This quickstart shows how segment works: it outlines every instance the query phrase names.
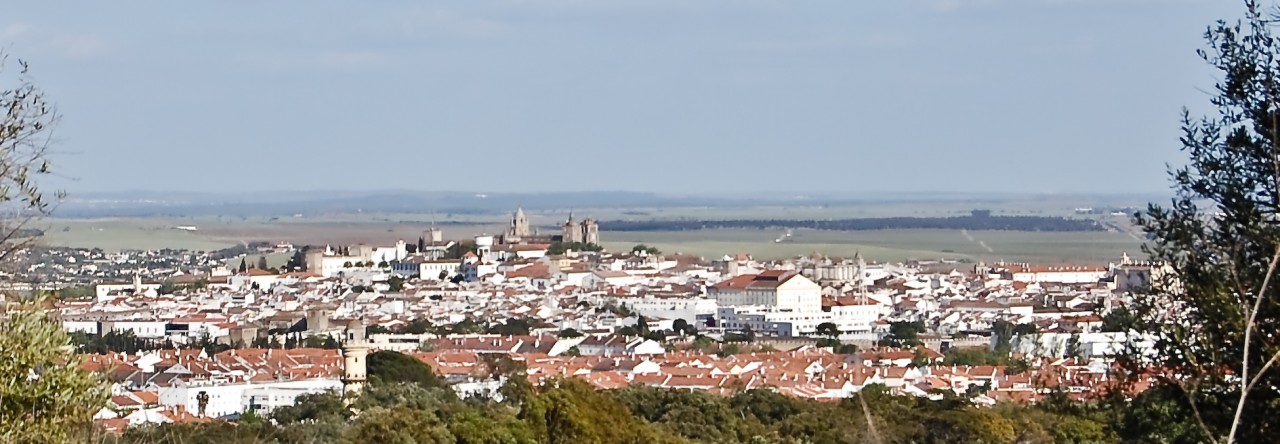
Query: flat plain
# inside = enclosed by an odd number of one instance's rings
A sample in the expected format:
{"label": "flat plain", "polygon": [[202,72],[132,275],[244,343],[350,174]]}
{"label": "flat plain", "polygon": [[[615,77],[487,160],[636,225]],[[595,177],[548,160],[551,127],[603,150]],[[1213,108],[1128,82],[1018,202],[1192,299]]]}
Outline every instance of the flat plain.
{"label": "flat plain", "polygon": [[[602,232],[603,245],[611,251],[626,250],[641,242],[669,253],[684,253],[710,258],[743,253],[764,259],[777,259],[816,252],[836,257],[849,257],[858,252],[872,261],[895,262],[908,260],[1007,261],[1055,263],[1104,263],[1118,259],[1122,253],[1138,256],[1141,240],[1123,216],[1087,216],[1104,221],[1111,230],[1094,232],[1045,232],[921,230],[832,231],[805,229],[792,230],[789,237],[784,229],[712,229],[685,231]],[[256,241],[281,242],[303,245],[391,244],[400,239],[412,243],[435,223],[449,240],[468,239],[481,233],[496,234],[504,232],[509,214],[457,214],[351,212],[315,215],[235,217],[229,216],[120,218],[53,218],[32,225],[47,232],[42,242],[50,246],[93,247],[109,250],[170,248],[208,251]],[[578,219],[591,216],[598,220],[745,219],[797,219],[808,220],[900,216],[941,217],[969,214],[967,209],[995,207],[997,214],[1071,216],[1073,208],[1060,203],[1021,204],[1015,205],[974,201],[934,204],[914,202],[830,207],[820,205],[611,209],[558,209],[527,212],[536,231],[559,235],[559,226],[572,214]]]}
{"label": "flat plain", "polygon": [[708,230],[661,232],[608,232],[603,234],[605,247],[611,250],[623,250],[640,243],[656,247],[665,252],[690,254],[710,258],[743,253],[759,258],[772,259],[815,253],[838,257],[850,257],[857,253],[870,260],[885,262],[897,262],[909,260],[1007,261],[1016,262],[1100,264],[1117,260],[1124,252],[1137,257],[1142,243],[1128,234],[1117,232],[1045,232],[922,230],[831,231],[809,230],[793,230],[788,238],[783,230],[715,229]]}

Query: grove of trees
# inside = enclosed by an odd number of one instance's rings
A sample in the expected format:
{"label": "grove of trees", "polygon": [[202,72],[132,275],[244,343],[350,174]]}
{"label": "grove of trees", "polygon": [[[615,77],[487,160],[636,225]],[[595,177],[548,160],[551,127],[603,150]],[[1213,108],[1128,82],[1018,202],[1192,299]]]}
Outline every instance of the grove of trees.
{"label": "grove of trees", "polygon": [[971,215],[950,217],[904,217],[816,220],[760,219],[716,220],[683,220],[609,221],[600,223],[601,229],[609,231],[677,231],[722,228],[746,228],[757,229],[802,228],[851,231],[901,229],[929,229],[1027,231],[1102,231],[1106,228],[1093,220],[1042,216],[992,216]]}

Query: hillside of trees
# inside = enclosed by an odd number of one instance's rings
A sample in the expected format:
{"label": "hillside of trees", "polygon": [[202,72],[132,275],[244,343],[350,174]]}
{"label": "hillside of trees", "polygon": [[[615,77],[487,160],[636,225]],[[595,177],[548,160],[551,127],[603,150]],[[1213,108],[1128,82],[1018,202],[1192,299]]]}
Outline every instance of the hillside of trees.
{"label": "hillside of trees", "polygon": [[1105,227],[1093,220],[1040,216],[993,216],[979,215],[944,217],[904,217],[814,220],[750,219],[720,220],[682,220],[614,221],[600,222],[601,229],[608,231],[679,231],[721,228],[746,228],[757,229],[800,228],[851,231],[899,229],[933,229],[1067,232],[1072,231],[1105,231]]}
{"label": "hillside of trees", "polygon": [[764,389],[728,388],[724,394],[634,386],[603,392],[578,379],[555,379],[534,388],[518,373],[500,388],[501,402],[485,397],[459,398],[419,360],[392,352],[380,352],[370,356],[370,383],[364,394],[348,406],[335,394],[306,395],[296,406],[277,409],[268,416],[246,414],[236,423],[217,422],[176,424],[131,428],[122,436],[102,435],[98,441],[117,444],[186,443],[234,444],[243,443],[743,443],[1023,443],[1176,442],[1179,428],[1152,427],[1151,421],[1171,410],[1162,402],[1134,402],[1134,408],[1111,408],[1111,402],[1084,404],[1057,395],[1037,406],[1004,404],[991,408],[974,406],[961,399],[945,396],[940,400],[889,395],[885,388],[872,386],[852,398],[829,402],[792,398]]}

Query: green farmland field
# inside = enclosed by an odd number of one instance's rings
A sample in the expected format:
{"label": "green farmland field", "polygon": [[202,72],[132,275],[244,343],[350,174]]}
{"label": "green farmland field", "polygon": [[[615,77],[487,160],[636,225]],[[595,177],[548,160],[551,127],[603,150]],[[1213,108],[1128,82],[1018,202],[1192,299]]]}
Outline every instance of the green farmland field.
{"label": "green farmland field", "polygon": [[790,237],[774,242],[785,235],[782,230],[726,229],[650,232],[602,232],[603,243],[609,250],[625,250],[638,243],[654,246],[665,252],[691,254],[709,258],[730,254],[744,253],[765,259],[776,259],[817,252],[833,256],[847,257],[859,252],[868,259],[885,262],[897,262],[912,259],[929,260],[946,259],[963,260],[1094,263],[1100,264],[1116,260],[1125,252],[1137,256],[1141,242],[1128,234],[1116,232],[1024,232],[1002,231],[913,230],[841,231],[795,230]]}
{"label": "green farmland field", "polygon": [[[856,251],[871,260],[886,262],[941,259],[1059,263],[1106,263],[1118,259],[1123,252],[1138,256],[1140,241],[1123,217],[1104,216],[1097,218],[1116,231],[1082,232],[1044,232],[925,230],[833,231],[797,229],[787,238],[783,229],[715,229],[684,231],[624,232],[602,231],[603,246],[613,251],[628,250],[635,244],[646,243],[669,253],[684,253],[710,258],[743,252],[764,259],[776,259],[817,252],[833,256],[852,256]],[[286,217],[228,217],[224,216],[136,218],[48,219],[31,227],[46,230],[41,242],[50,246],[95,247],[108,250],[173,248],[195,250],[213,250],[254,241],[286,242],[298,245],[390,245],[401,239],[413,243],[434,220],[438,221],[446,239],[463,240],[481,233],[498,234],[506,228],[506,215],[351,213]],[[859,217],[960,215],[981,203],[959,203],[950,205],[909,204],[849,207],[769,207],[644,209],[621,212],[617,210],[575,210],[579,218],[590,214],[600,220],[693,218],[711,220],[729,218],[773,218],[818,219]],[[529,212],[535,228],[542,232],[556,234],[568,213],[557,211]],[[1070,207],[1047,205],[1040,207],[1012,207],[1004,211],[1010,214],[1049,214],[1070,212]],[[194,226],[198,231],[178,230],[177,226]],[[269,257],[273,264],[288,258]]]}

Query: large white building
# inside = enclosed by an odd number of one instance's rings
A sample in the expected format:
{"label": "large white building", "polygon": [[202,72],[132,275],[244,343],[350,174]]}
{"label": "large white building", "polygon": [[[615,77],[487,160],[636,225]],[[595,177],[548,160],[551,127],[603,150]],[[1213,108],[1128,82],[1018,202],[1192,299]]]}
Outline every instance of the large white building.
{"label": "large white building", "polygon": [[716,313],[718,326],[728,330],[749,330],[777,337],[817,336],[817,327],[824,323],[832,323],[841,333],[840,339],[865,339],[874,338],[873,330],[875,322],[890,309],[887,305],[872,304],[832,306],[829,311],[785,311],[759,306],[720,307]]}
{"label": "large white building", "polygon": [[[1105,267],[1074,265],[1055,265],[1049,266],[1024,263],[997,263],[990,272],[995,271],[1007,279],[1014,281],[1029,283],[1089,284],[1098,282],[1108,275],[1108,271]],[[980,264],[979,268],[984,267]]]}
{"label": "large white building", "polygon": [[821,288],[818,284],[794,271],[786,270],[772,270],[754,274],[746,274],[734,277],[707,288],[707,296],[722,307],[749,306],[761,306],[780,311],[817,312],[822,311],[822,301]]}
{"label": "large white building", "polygon": [[338,392],[342,391],[342,382],[336,379],[312,379],[308,380],[253,383],[219,383],[215,381],[191,383],[180,381],[172,386],[161,387],[158,392],[159,404],[170,407],[181,406],[190,412],[208,417],[218,417],[246,412],[253,408],[266,411],[284,405],[292,405],[297,396],[309,393]]}
{"label": "large white building", "polygon": [[643,297],[623,297],[612,299],[633,312],[647,318],[666,319],[670,320],[683,319],[692,324],[700,319],[714,316],[717,308],[716,300],[701,298],[680,298],[676,297],[668,298],[645,296]]}

